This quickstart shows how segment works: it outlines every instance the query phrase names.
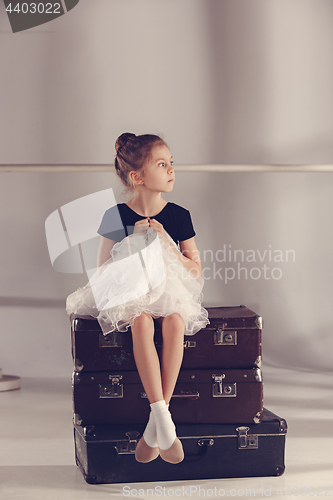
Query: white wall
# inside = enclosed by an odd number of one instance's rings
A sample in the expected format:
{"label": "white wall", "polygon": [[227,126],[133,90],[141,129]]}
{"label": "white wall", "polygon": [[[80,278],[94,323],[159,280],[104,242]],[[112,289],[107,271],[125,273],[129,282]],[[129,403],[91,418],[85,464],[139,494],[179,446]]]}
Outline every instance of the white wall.
{"label": "white wall", "polygon": [[333,6],[330,0],[184,0],[124,0],[120,1],[106,0],[80,0],[79,4],[67,14],[45,25],[13,35],[4,11],[4,5],[0,4],[1,58],[1,112],[1,125],[1,163],[112,163],[114,139],[123,131],[132,130],[138,133],[149,131],[163,134],[172,147],[176,159],[180,164],[239,163],[331,163],[333,151],[331,136],[333,124],[333,60],[332,56],[333,36],[332,26]]}
{"label": "white wall", "polygon": [[[332,35],[333,6],[329,0],[227,0],[139,1],[82,0],[71,12],[47,25],[13,35],[0,3],[1,59],[2,66],[0,135],[1,139],[0,163],[113,163],[115,138],[123,131],[162,133],[167,141],[178,164],[241,163],[332,163]],[[306,369],[331,370],[332,335],[331,314],[332,292],[332,174],[235,174],[179,172],[173,193],[167,198],[191,209],[200,251],[212,250],[215,262],[206,261],[205,305],[246,304],[264,317],[264,359],[266,363]],[[85,276],[60,274],[51,269],[43,225],[48,215],[61,206],[84,195],[112,187],[119,202],[125,199],[121,186],[113,173],[0,173],[1,214],[0,309],[2,322],[0,364],[4,371],[27,376],[63,376],[71,373],[69,325],[64,308],[66,296],[86,281]],[[257,271],[245,280],[245,273],[225,283],[225,269],[212,280],[213,272],[226,264],[217,260],[224,245],[233,249],[267,251],[264,262],[247,263],[248,274],[253,267],[273,266],[268,250],[295,250],[295,262],[273,263],[283,271],[280,279],[255,278]],[[238,262],[228,262],[228,267],[237,269]]]}
{"label": "white wall", "polygon": [[[1,123],[2,137],[10,138],[10,142],[5,141],[0,161],[11,163],[109,163],[113,161],[115,138],[124,131],[144,132],[149,131],[163,134],[170,143],[178,160],[184,162],[208,162],[210,147],[212,102],[209,63],[210,45],[206,19],[207,15],[205,2],[194,0],[163,0],[159,2],[152,0],[124,0],[120,2],[111,0],[81,0],[73,10],[52,22],[26,32],[4,35],[5,45],[1,49],[2,63],[7,70],[3,72],[2,89],[3,108],[7,119]],[[1,29],[9,30],[9,23],[2,12]],[[14,133],[20,142],[20,148],[12,148]]]}
{"label": "white wall", "polygon": [[328,0],[249,0],[211,0],[207,5],[209,20],[208,28],[211,42],[211,75],[213,79],[214,111],[212,116],[214,159],[215,163],[304,164],[332,163],[333,151],[332,133],[333,125],[333,96],[331,91],[333,83],[333,60],[332,56],[333,38],[332,24],[333,4]]}

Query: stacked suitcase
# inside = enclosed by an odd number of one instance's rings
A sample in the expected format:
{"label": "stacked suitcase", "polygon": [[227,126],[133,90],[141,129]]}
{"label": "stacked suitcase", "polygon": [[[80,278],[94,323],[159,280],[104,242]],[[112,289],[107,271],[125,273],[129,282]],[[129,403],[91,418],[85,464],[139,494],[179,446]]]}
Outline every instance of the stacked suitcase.
{"label": "stacked suitcase", "polygon": [[[72,351],[74,363],[73,384],[74,430],[76,461],[82,472],[86,481],[90,483],[122,483],[156,481],[281,475],[284,470],[284,455],[285,437],[287,426],[285,420],[263,408],[263,385],[261,371],[261,344],[262,322],[260,316],[244,306],[207,308],[211,324],[193,336],[185,336],[183,362],[169,408],[177,428],[177,434],[183,445],[185,457],[184,461],[176,465],[165,462],[159,457],[148,464],[137,463],[134,456],[136,444],[142,435],[149,416],[150,406],[139,377],[133,356],[131,332],[117,332],[104,336],[97,321],[90,317],[71,316],[72,342]],[[162,336],[159,324],[155,321],[155,344],[159,356],[162,348]]]}

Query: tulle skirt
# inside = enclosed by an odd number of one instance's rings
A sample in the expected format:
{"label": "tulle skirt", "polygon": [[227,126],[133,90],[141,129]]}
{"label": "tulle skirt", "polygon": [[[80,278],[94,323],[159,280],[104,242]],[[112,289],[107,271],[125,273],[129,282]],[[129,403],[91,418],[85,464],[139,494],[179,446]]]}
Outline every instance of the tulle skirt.
{"label": "tulle skirt", "polygon": [[207,311],[201,306],[202,298],[203,279],[195,277],[191,272],[187,270],[172,251],[172,247],[177,247],[171,237],[166,233],[167,242],[152,228],[148,228],[140,232],[134,233],[114,245],[110,253],[110,259],[91,276],[87,284],[67,297],[66,310],[68,314],[74,313],[96,317],[105,335],[114,331],[127,331],[137,317],[143,312],[150,314],[153,318],[165,317],[177,312],[183,319],[185,323],[185,335],[193,335],[209,323]]}

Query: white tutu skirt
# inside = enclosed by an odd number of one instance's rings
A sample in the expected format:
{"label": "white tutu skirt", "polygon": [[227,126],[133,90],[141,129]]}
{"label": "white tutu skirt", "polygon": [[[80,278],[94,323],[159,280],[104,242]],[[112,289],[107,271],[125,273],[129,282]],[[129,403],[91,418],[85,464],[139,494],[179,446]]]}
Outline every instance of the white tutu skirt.
{"label": "white tutu skirt", "polygon": [[183,319],[185,323],[185,335],[193,335],[209,323],[207,311],[201,306],[202,298],[203,278],[197,278],[185,268],[172,251],[172,247],[178,248],[167,232],[167,243],[152,227],[130,235],[114,245],[110,253],[110,259],[90,277],[88,284],[68,296],[66,306],[66,310],[68,314],[74,313],[96,317],[105,335],[114,331],[127,331],[129,327],[133,325],[134,319],[145,312],[155,318],[168,316],[173,313],[178,313]]}

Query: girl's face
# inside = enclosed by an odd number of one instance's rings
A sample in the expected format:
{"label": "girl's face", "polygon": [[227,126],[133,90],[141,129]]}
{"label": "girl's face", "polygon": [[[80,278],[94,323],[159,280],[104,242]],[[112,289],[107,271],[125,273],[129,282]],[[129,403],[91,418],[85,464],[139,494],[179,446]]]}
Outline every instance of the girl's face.
{"label": "girl's face", "polygon": [[175,179],[175,175],[173,165],[173,160],[169,149],[165,144],[155,146],[152,150],[151,157],[144,169],[144,173],[141,177],[144,183],[144,186],[149,190],[157,192],[168,192],[172,191]]}

